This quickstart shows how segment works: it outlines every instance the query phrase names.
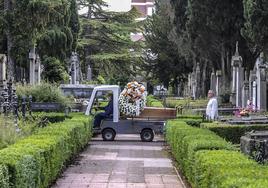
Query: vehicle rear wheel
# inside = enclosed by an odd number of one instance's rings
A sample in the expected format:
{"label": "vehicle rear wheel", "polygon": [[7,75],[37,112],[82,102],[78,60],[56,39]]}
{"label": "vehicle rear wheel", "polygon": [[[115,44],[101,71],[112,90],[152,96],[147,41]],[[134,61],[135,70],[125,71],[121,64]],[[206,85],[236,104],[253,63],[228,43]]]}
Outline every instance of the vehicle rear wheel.
{"label": "vehicle rear wheel", "polygon": [[116,135],[115,131],[113,129],[107,128],[109,129],[104,129],[102,132],[102,137],[104,141],[113,141]]}
{"label": "vehicle rear wheel", "polygon": [[146,129],[142,131],[140,135],[141,136],[141,140],[145,142],[150,142],[154,139],[154,135],[153,131],[149,129]]}

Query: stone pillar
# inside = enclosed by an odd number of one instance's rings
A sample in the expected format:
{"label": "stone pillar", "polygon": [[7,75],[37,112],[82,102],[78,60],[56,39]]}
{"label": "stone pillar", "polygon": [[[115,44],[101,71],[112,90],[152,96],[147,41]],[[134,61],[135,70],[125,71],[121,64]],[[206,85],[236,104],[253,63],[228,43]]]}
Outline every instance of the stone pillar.
{"label": "stone pillar", "polygon": [[192,88],[191,97],[193,97],[193,99],[196,99],[196,81],[195,72],[192,72],[191,77],[191,84]]}
{"label": "stone pillar", "polygon": [[244,71],[242,67],[242,58],[239,54],[238,49],[238,41],[236,44],[236,51],[234,56],[232,56],[232,62],[231,60],[232,70],[232,87],[231,100],[232,104],[237,106],[238,107],[242,105],[241,94],[243,78],[243,71]]}
{"label": "stone pillar", "polygon": [[247,81],[245,81],[243,85],[242,96],[242,106],[243,108],[247,107],[247,100],[250,99],[249,96],[249,82]]}
{"label": "stone pillar", "polygon": [[253,81],[252,88],[253,92],[252,93],[252,98],[253,110],[256,110],[257,108],[257,86],[256,81]]}
{"label": "stone pillar", "polygon": [[40,84],[41,82],[41,63],[39,55],[36,55],[36,59],[35,70],[35,84]]}
{"label": "stone pillar", "polygon": [[216,91],[216,96],[220,96],[222,93],[221,89],[222,85],[222,79],[221,81],[222,77],[221,79],[222,74],[220,70],[216,71],[216,89],[215,93]]}
{"label": "stone pillar", "polygon": [[92,70],[90,66],[91,65],[88,65],[87,72],[87,80],[90,81],[92,80]]}
{"label": "stone pillar", "polygon": [[216,76],[214,72],[211,73],[210,82],[210,90],[214,90],[212,91],[216,92]]}
{"label": "stone pillar", "polygon": [[76,63],[73,62],[71,66],[71,73],[72,71],[71,76],[72,84],[76,84]]}
{"label": "stone pillar", "polygon": [[6,68],[7,58],[5,54],[0,54],[0,83],[3,84],[3,80],[4,82],[7,78],[6,77]]}
{"label": "stone pillar", "polygon": [[80,78],[80,68],[77,54],[76,52],[72,52],[71,59],[71,72],[72,84],[79,84]]}
{"label": "stone pillar", "polygon": [[251,99],[252,101],[253,95],[253,81],[257,80],[256,79],[256,72],[253,70],[250,71],[249,82],[249,99]]}
{"label": "stone pillar", "polygon": [[192,89],[191,86],[192,81],[191,83],[191,81],[192,77],[191,79],[191,74],[188,74],[188,79],[187,92],[187,96],[190,97],[191,97],[192,90],[191,92]]}
{"label": "stone pillar", "polygon": [[35,51],[35,47],[31,48],[31,49],[29,53],[30,64],[29,79],[31,85],[34,85],[35,79],[35,62],[36,56]]}
{"label": "stone pillar", "polygon": [[266,87],[267,89],[266,80],[266,66],[261,64],[258,66],[257,73],[257,105],[257,109],[259,110],[266,111],[267,107],[266,108],[267,97],[267,93]]}
{"label": "stone pillar", "polygon": [[236,80],[237,84],[236,85],[236,106],[238,107],[242,107],[242,89],[244,77],[244,68],[242,67],[237,67],[236,76]]}
{"label": "stone pillar", "polygon": [[201,78],[200,67],[199,63],[197,63],[195,73],[196,73],[195,75],[196,87],[196,91],[195,98],[199,98],[201,93],[201,87],[200,89],[201,85]]}

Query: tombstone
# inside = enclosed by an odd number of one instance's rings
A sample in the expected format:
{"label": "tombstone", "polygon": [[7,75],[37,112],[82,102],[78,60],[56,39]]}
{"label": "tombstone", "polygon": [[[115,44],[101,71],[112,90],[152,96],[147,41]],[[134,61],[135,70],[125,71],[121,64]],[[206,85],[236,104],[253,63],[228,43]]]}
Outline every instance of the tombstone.
{"label": "tombstone", "polygon": [[80,79],[81,81],[81,75],[79,74],[81,74],[79,62],[77,53],[76,52],[72,52],[71,59],[70,71],[71,81],[72,84],[79,84]]}
{"label": "tombstone", "polygon": [[34,85],[35,81],[35,62],[36,58],[35,47],[31,48],[31,49],[29,53],[30,67],[29,76],[30,84],[33,85]]}
{"label": "tombstone", "polygon": [[232,56],[232,63],[231,61],[232,69],[232,88],[231,99],[231,103],[237,107],[241,107],[242,105],[242,99],[241,101],[242,95],[242,84],[244,80],[244,69],[242,66],[242,58],[239,54],[238,49],[238,41],[236,44],[236,51],[234,56]]}
{"label": "tombstone", "polygon": [[210,90],[216,91],[216,76],[214,72],[211,73],[210,82]]}
{"label": "tombstone", "polygon": [[92,70],[89,64],[88,63],[87,74],[87,81],[91,81],[92,79]]}
{"label": "tombstone", "polygon": [[257,86],[256,81],[253,81],[252,88],[252,98],[253,110],[257,110],[258,109],[257,104]]}
{"label": "tombstone", "polygon": [[264,59],[264,55],[262,52],[259,57],[258,59],[257,57],[256,63],[254,68],[256,69],[256,74],[257,94],[256,99],[257,97],[257,109],[259,110],[266,111],[267,107],[266,108],[267,100],[267,88],[266,77],[266,73],[267,65]]}

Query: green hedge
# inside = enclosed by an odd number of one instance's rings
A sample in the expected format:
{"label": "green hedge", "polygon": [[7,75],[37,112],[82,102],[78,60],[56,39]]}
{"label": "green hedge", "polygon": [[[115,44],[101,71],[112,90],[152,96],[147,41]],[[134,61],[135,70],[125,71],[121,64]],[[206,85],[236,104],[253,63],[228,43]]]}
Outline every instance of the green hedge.
{"label": "green hedge", "polygon": [[171,146],[173,153],[183,173],[189,178],[190,182],[195,178],[192,174],[193,169],[192,168],[194,160],[194,154],[199,150],[227,149],[232,150],[234,149],[232,145],[214,133],[208,130],[192,127],[188,125],[184,122],[176,120],[168,121],[167,128],[167,132],[166,134],[167,140]]}
{"label": "green hedge", "polygon": [[210,187],[213,188],[221,187],[225,188],[234,187],[268,187],[268,167],[259,165],[254,161],[249,159],[241,153],[234,151],[235,149],[232,145],[224,140],[213,132],[206,129],[202,129],[189,126],[185,122],[176,120],[168,121],[166,136],[167,140],[171,147],[173,155],[176,159],[181,170],[187,178],[193,187],[204,188]]}
{"label": "green hedge", "polygon": [[39,187],[37,188],[47,187],[56,179],[64,165],[70,158],[73,155],[86,145],[91,136],[91,122],[88,117],[84,116],[85,117],[74,116],[73,118],[60,123],[56,123],[39,130],[37,133],[19,141],[13,145],[12,145],[7,148],[0,150],[0,164],[8,169],[8,174],[0,175],[0,182],[6,183],[6,178],[9,177],[9,181],[7,187],[14,187],[18,188],[31,187]]}
{"label": "green hedge", "polygon": [[245,135],[246,132],[249,132],[253,130],[268,130],[268,125],[253,125],[255,124],[247,125],[232,125],[215,122],[213,123],[201,123],[200,127],[202,128],[206,128],[214,132],[220,136],[231,142],[235,144],[239,144],[240,142],[240,137],[244,135]]}
{"label": "green hedge", "polygon": [[9,186],[9,181],[8,170],[6,166],[5,165],[1,165],[0,163],[0,187],[3,188],[8,188]]}
{"label": "green hedge", "polygon": [[71,118],[73,116],[71,115],[65,116],[65,113],[55,112],[48,112],[50,113],[44,112],[35,112],[33,113],[33,117],[34,119],[38,118],[36,119],[41,119],[41,121],[44,121],[52,123],[62,122],[63,121],[67,118]]}
{"label": "green hedge", "polygon": [[150,95],[148,97],[147,95],[146,101],[147,99],[146,105],[150,107],[163,107],[163,105],[161,101],[155,98],[153,97],[155,96]]}
{"label": "green hedge", "polygon": [[205,151],[198,151],[195,156],[194,173],[195,177],[194,182],[195,187],[206,188],[212,188],[219,187],[223,188],[236,187],[254,187],[259,188],[264,187],[268,187],[268,179],[267,181],[268,173],[268,167],[259,165],[254,161],[249,159],[245,156],[238,152],[234,151],[229,151],[223,150],[211,151],[207,150]]}

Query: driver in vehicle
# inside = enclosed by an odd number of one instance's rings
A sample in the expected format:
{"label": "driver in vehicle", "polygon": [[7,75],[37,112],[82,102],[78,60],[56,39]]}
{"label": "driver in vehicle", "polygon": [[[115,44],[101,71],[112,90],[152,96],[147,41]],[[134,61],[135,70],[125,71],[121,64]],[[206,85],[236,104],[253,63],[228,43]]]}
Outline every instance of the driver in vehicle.
{"label": "driver in vehicle", "polygon": [[112,93],[108,93],[107,95],[109,99],[109,101],[108,105],[104,107],[104,111],[106,112],[101,112],[97,114],[94,118],[94,123],[93,128],[95,129],[100,128],[101,121],[106,118],[111,117],[109,116],[113,114],[113,95]]}

